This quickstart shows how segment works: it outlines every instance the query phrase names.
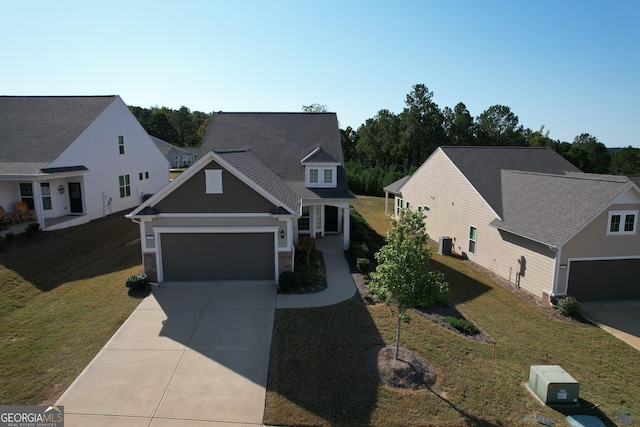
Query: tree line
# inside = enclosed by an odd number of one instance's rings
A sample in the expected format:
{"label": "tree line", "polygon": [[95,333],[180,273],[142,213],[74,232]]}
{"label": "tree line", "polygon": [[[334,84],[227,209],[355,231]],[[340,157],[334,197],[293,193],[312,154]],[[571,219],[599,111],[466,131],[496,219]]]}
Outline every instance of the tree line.
{"label": "tree line", "polygon": [[572,143],[551,139],[543,126],[538,130],[534,131],[519,124],[519,118],[508,106],[500,105],[491,106],[477,117],[472,116],[464,103],[460,102],[452,109],[448,107],[440,108],[433,100],[433,93],[423,84],[415,84],[405,100],[405,108],[398,115],[384,108],[355,130],[350,127],[339,129],[345,158],[345,167],[351,190],[358,194],[381,195],[383,187],[414,171],[439,147],[444,145],[459,146],[512,146],[549,147],[583,171],[589,173],[608,173],[622,175],[640,175],[640,149],[632,147],[610,150],[594,136],[584,133],[575,137]]}
{"label": "tree line", "polygon": [[211,118],[211,114],[198,111],[192,111],[188,108],[182,105],[177,111],[166,107],[157,107],[145,108],[134,106],[130,106],[129,108],[149,135],[153,136],[177,146],[182,147],[200,147],[208,125]]}

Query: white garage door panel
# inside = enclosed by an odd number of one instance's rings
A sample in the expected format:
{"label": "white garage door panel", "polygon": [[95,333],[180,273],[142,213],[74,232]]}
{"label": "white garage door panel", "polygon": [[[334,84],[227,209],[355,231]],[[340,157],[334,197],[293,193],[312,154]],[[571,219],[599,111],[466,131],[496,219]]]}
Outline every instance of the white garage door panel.
{"label": "white garage door panel", "polygon": [[275,264],[274,233],[163,233],[161,237],[163,280],[170,281],[221,280],[275,280]]}

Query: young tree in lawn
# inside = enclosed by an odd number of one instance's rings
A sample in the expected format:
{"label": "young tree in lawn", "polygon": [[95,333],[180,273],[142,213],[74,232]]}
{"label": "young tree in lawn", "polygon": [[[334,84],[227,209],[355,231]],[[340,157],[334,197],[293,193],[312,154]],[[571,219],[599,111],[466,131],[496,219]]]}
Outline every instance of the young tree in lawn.
{"label": "young tree in lawn", "polygon": [[397,316],[397,328],[394,358],[397,359],[399,346],[401,326],[402,321],[410,321],[406,311],[417,306],[426,306],[443,298],[448,291],[448,286],[442,273],[437,271],[430,271],[428,267],[431,256],[431,248],[427,245],[428,235],[425,228],[423,213],[402,209],[399,219],[392,219],[391,226],[386,238],[387,243],[374,255],[378,263],[375,272],[371,273],[370,291],[395,309]]}

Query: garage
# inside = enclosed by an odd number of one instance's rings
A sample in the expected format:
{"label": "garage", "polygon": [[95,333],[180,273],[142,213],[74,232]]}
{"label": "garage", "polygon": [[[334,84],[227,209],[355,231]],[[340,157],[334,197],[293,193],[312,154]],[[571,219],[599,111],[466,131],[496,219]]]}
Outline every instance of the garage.
{"label": "garage", "polygon": [[613,260],[603,260],[571,261],[569,267],[568,294],[574,296],[579,302],[598,301],[606,301],[640,299],[640,259],[615,259]]}
{"label": "garage", "polygon": [[166,233],[160,234],[161,247],[161,260],[163,280],[170,281],[228,280],[275,280],[276,262],[273,232],[255,233],[235,233]]}

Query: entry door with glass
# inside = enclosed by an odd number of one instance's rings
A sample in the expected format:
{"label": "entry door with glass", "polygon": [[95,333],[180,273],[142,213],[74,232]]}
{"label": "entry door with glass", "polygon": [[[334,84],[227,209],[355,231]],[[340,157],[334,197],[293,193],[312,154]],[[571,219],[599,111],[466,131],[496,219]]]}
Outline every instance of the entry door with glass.
{"label": "entry door with glass", "polygon": [[80,183],[75,183],[71,182],[68,183],[69,191],[70,213],[74,214],[78,214],[83,213],[81,187]]}

